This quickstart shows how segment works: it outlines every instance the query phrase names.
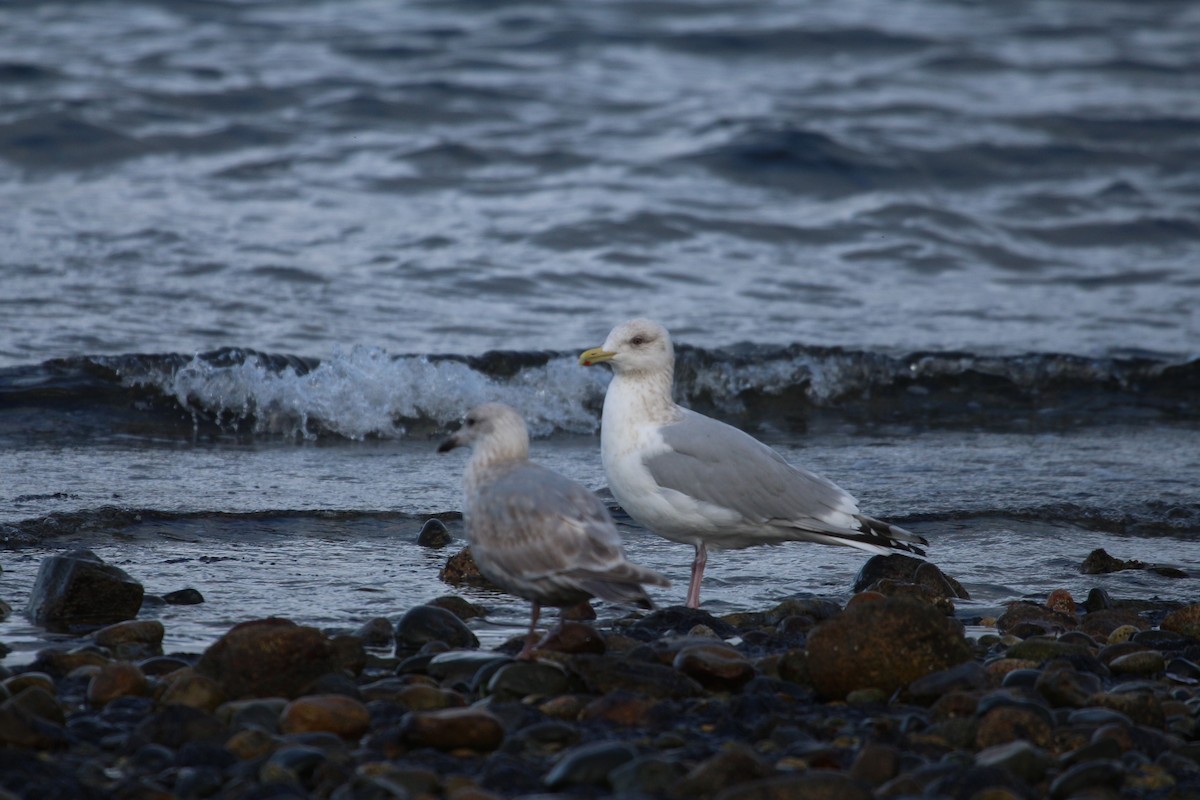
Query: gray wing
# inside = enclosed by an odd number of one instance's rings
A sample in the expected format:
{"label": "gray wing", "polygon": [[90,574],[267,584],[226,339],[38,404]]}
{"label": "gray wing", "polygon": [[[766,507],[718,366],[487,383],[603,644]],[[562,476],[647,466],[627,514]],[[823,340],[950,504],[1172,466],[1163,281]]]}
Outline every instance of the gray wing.
{"label": "gray wing", "polygon": [[604,504],[588,489],[542,466],[527,461],[481,486],[469,509],[473,551],[478,561],[485,561],[521,582],[546,582],[559,586],[573,585],[593,595],[626,602],[629,589],[608,591],[606,583],[634,585],[638,599],[645,596],[636,583],[665,583],[663,576],[625,561],[620,537]]}
{"label": "gray wing", "polygon": [[734,427],[685,409],[683,419],[659,430],[670,450],[646,459],[645,464],[658,485],[736,512],[749,523],[763,525],[774,524],[795,526],[823,532],[845,531],[846,525],[831,524],[828,519],[842,519],[857,512],[857,503],[851,495],[824,478],[790,465],[774,450]]}

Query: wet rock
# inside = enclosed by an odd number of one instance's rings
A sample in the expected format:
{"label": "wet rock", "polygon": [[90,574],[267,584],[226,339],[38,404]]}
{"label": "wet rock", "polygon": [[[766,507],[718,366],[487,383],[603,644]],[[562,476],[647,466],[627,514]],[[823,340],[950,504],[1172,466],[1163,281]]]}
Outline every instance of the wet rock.
{"label": "wet rock", "polygon": [[589,703],[576,715],[580,721],[595,720],[604,720],[610,723],[627,727],[641,726],[645,724],[648,716],[661,705],[662,701],[624,690],[620,690],[605,694]]}
{"label": "wet rock", "polygon": [[340,634],[331,637],[329,643],[332,649],[335,668],[345,672],[352,676],[356,676],[362,672],[366,665],[368,658],[366,651],[361,639],[352,635]]}
{"label": "wet rock", "polygon": [[1165,670],[1166,661],[1162,653],[1155,650],[1144,650],[1115,657],[1107,665],[1114,675],[1121,676],[1146,676],[1158,674]]}
{"label": "wet rock", "polygon": [[849,776],[860,784],[877,787],[896,777],[901,771],[902,752],[897,748],[890,745],[873,742],[867,742],[856,756],[849,770]]}
{"label": "wet rock", "polygon": [[166,593],[162,597],[163,601],[169,605],[197,605],[205,602],[203,595],[197,590],[193,588],[185,588]]}
{"label": "wet rock", "polygon": [[1161,629],[1182,635],[1200,641],[1200,604],[1193,604],[1173,611],[1166,615],[1160,624]]}
{"label": "wet rock", "polygon": [[1112,556],[1103,549],[1096,549],[1091,552],[1080,566],[1080,572],[1084,574],[1106,574],[1124,570],[1130,568],[1127,562]]}
{"label": "wet rock", "polygon": [[450,611],[430,605],[418,605],[408,610],[401,618],[395,627],[396,655],[402,655],[412,652],[431,642],[443,642],[451,648],[476,649],[479,645],[478,639],[462,621]]}
{"label": "wet rock", "polygon": [[489,651],[452,651],[435,655],[429,662],[427,668],[428,675],[447,686],[467,685],[478,672],[485,667],[497,668],[502,664],[513,661],[509,656]]}
{"label": "wet rock", "polygon": [[685,698],[699,695],[704,691],[697,682],[669,667],[651,663],[634,663],[622,658],[605,655],[580,655],[567,657],[566,666],[581,679],[589,692],[599,694],[623,690],[640,693],[654,698]]}
{"label": "wet rock", "polygon": [[162,623],[157,620],[132,620],[117,623],[105,627],[95,632],[92,638],[97,645],[109,649],[115,658],[130,660],[162,655],[162,643],[165,631]]}
{"label": "wet rock", "polygon": [[442,750],[464,749],[479,752],[489,752],[498,748],[504,739],[504,729],[499,719],[488,711],[476,708],[453,708],[424,712],[411,712],[405,715],[401,724],[401,734],[411,747],[430,747]]}
{"label": "wet rock", "polygon": [[1080,621],[1079,629],[1097,639],[1103,641],[1108,639],[1113,631],[1124,626],[1132,626],[1139,630],[1149,628],[1151,624],[1138,613],[1130,609],[1116,608],[1108,608],[1085,614]]}
{"label": "wet rock", "polygon": [[354,631],[353,635],[359,638],[364,646],[370,648],[380,648],[391,647],[393,643],[393,627],[391,622],[383,617],[376,617],[362,624]]}
{"label": "wet rock", "polygon": [[1013,602],[1008,605],[1005,612],[997,620],[997,629],[1002,633],[1010,633],[1021,638],[1042,634],[1061,632],[1075,628],[1078,623],[1074,615],[1065,614],[1035,603],[1023,602]]}
{"label": "wet rock", "polygon": [[197,673],[190,667],[185,667],[171,675],[167,680],[158,698],[160,705],[169,705],[176,704],[189,706],[213,713],[227,698],[221,687],[215,680]]}
{"label": "wet rock", "polygon": [[673,667],[710,691],[736,691],[755,676],[755,671],[748,659],[733,647],[720,643],[694,644],[679,651],[673,659]]}
{"label": "wet rock", "polygon": [[906,693],[915,703],[928,704],[952,692],[981,690],[990,687],[994,682],[980,662],[968,661],[944,670],[940,670],[918,678],[909,685]]}
{"label": "wet rock", "polygon": [[1034,687],[1053,707],[1081,708],[1089,705],[1091,696],[1102,690],[1103,685],[1100,677],[1090,673],[1069,669],[1050,669],[1038,672]]}
{"label": "wet rock", "polygon": [[750,782],[723,790],[716,795],[716,800],[793,800],[798,797],[807,800],[872,800],[873,795],[870,789],[844,774],[826,771],[815,770],[804,773],[778,776]]}
{"label": "wet rock", "polygon": [[841,698],[855,689],[874,688],[892,692],[925,675],[957,665],[970,659],[971,651],[957,622],[944,616],[934,607],[897,598],[854,606],[816,627],[808,637],[807,648],[809,677],[820,695],[830,698]]}
{"label": "wet rock", "polygon": [[64,728],[60,725],[24,709],[11,698],[0,705],[0,754],[7,748],[17,748],[23,750],[50,751],[67,747],[70,742]]}
{"label": "wet rock", "polygon": [[567,654],[603,654],[607,649],[604,637],[591,626],[579,622],[565,621],[548,633],[537,645],[537,650]]}
{"label": "wet rock", "polygon": [[1165,726],[1166,718],[1162,705],[1162,701],[1149,691],[1124,691],[1122,692],[1104,692],[1094,695],[1090,700],[1090,705],[1119,712],[1135,723],[1161,730]]}
{"label": "wet rock", "polygon": [[146,696],[151,692],[147,678],[136,665],[126,662],[114,662],[100,667],[96,674],[90,679],[87,690],[87,700],[93,706],[102,707],[118,697],[131,696]]}
{"label": "wet rock", "polygon": [[215,715],[183,705],[171,705],[163,708],[141,721],[136,727],[131,738],[131,744],[135,747],[149,743],[158,744],[172,750],[178,750],[189,742],[220,744],[224,742],[227,729]]}
{"label": "wet rock", "polygon": [[570,678],[562,667],[550,663],[528,662],[512,662],[503,665],[493,674],[487,685],[487,693],[499,702],[518,700],[531,695],[551,696],[567,692],[571,686]]}
{"label": "wet rock", "polygon": [[677,785],[675,793],[676,797],[711,797],[726,789],[751,781],[767,778],[774,774],[774,768],[760,757],[753,749],[743,743],[729,743],[712,756],[693,767]]}
{"label": "wet rock", "polygon": [[1039,636],[1025,639],[1013,645],[1007,652],[1007,657],[1013,659],[1022,659],[1041,663],[1056,658],[1069,658],[1073,656],[1090,656],[1092,651],[1088,647],[1063,641],[1053,638]]}
{"label": "wet rock", "polygon": [[465,621],[476,618],[486,617],[486,609],[481,606],[472,603],[463,598],[456,595],[443,595],[429,601],[428,605],[439,607],[451,612],[461,620]]}
{"label": "wet rock", "polygon": [[975,737],[976,747],[981,750],[1010,743],[1017,740],[1024,740],[1043,749],[1050,749],[1053,745],[1053,727],[1046,714],[1025,705],[1012,704],[993,707],[980,718]]}
{"label": "wet rock", "polygon": [[215,713],[216,717],[232,731],[255,728],[271,733],[279,732],[279,720],[288,701],[283,698],[273,697],[261,699],[227,702],[219,706]]}
{"label": "wet rock", "polygon": [[985,767],[998,767],[1006,770],[1028,784],[1033,785],[1039,783],[1050,770],[1056,766],[1056,760],[1049,752],[1022,739],[1016,740],[986,748],[976,755],[976,764]]}
{"label": "wet rock", "polygon": [[449,558],[439,573],[439,578],[446,583],[455,586],[465,585],[501,591],[499,587],[495,586],[492,582],[482,575],[471,554],[468,546]]}
{"label": "wet rock", "polygon": [[59,630],[105,625],[134,618],[140,609],[144,593],[143,586],[119,568],[106,563],[89,550],[77,550],[43,559],[28,602],[27,613],[36,624]]}
{"label": "wet rock", "polygon": [[1079,764],[1070,768],[1054,779],[1049,788],[1049,797],[1053,800],[1071,797],[1091,788],[1096,787],[1119,789],[1124,780],[1125,772],[1119,761],[1097,760]]}
{"label": "wet rock", "polygon": [[632,759],[608,772],[608,781],[614,792],[619,796],[666,796],[671,794],[675,786],[687,770],[677,761],[652,755]]}
{"label": "wet rock", "polygon": [[639,620],[629,628],[629,635],[643,641],[649,641],[670,634],[687,634],[698,625],[705,625],[723,639],[735,636],[738,632],[729,624],[700,609],[693,609],[682,606],[672,606],[656,610]]}
{"label": "wet rock", "polygon": [[215,680],[229,697],[296,697],[312,681],[336,668],[335,652],[327,636],[316,628],[300,626],[286,619],[269,618],[242,623],[234,627],[205,651],[195,666],[197,673]]}
{"label": "wet rock", "polygon": [[599,741],[583,745],[564,752],[555,765],[544,778],[544,783],[551,788],[568,788],[574,786],[608,785],[608,776],[615,769],[636,757],[638,751],[630,745],[620,742]]}
{"label": "wet rock", "polygon": [[453,542],[453,537],[444,523],[439,519],[431,518],[424,523],[417,537],[417,544],[424,547],[437,548],[443,547]]}
{"label": "wet rock", "polygon": [[329,732],[348,740],[357,740],[367,732],[370,726],[370,715],[365,705],[358,701],[340,694],[307,695],[292,701],[285,708],[280,719],[280,728],[284,734],[303,733],[318,731]]}

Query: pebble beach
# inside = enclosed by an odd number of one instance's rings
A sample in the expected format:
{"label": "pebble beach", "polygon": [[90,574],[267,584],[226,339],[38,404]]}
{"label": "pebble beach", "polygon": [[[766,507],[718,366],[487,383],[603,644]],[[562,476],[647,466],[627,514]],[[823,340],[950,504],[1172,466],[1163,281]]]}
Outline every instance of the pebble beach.
{"label": "pebble beach", "polygon": [[[953,614],[962,586],[929,563],[896,555],[867,561],[848,601],[800,595],[765,609],[718,616],[676,605],[598,623],[588,607],[573,609],[541,642],[532,661],[515,660],[520,638],[483,650],[471,627],[487,610],[449,593],[393,618],[368,619],[354,632],[328,631],[290,621],[283,615],[237,624],[201,653],[162,653],[163,623],[134,618],[76,633],[19,668],[0,667],[0,796],[7,798],[452,798],[458,800],[517,797],[776,798],[1188,798],[1200,791],[1200,605],[1111,597],[1100,588],[1078,600],[1061,591],[1040,602],[1013,602],[1001,617],[964,623]],[[30,600],[34,611],[65,607],[71,582],[45,579]],[[81,560],[117,577],[114,590],[96,595],[119,605],[129,583],[113,568],[81,550],[58,561]],[[1105,568],[1142,567],[1110,558]],[[203,601],[185,593],[173,602]]]}

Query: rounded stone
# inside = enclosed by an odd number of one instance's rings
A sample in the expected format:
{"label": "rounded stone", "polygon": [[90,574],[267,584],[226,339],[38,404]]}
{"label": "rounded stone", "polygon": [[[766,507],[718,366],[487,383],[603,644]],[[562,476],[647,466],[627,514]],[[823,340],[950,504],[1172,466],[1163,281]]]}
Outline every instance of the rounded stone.
{"label": "rounded stone", "polygon": [[89,682],[86,694],[88,702],[94,706],[101,707],[120,697],[129,696],[146,696],[151,692],[147,678],[136,665],[126,662],[114,662],[101,666]]}
{"label": "rounded stone", "polygon": [[501,702],[521,699],[529,695],[544,696],[551,696],[564,693],[570,689],[570,679],[562,668],[550,663],[526,662],[512,662],[500,666],[492,675],[487,684],[487,693],[496,700]]}
{"label": "rounded stone", "polygon": [[395,628],[396,651],[397,655],[410,653],[432,642],[442,642],[452,648],[476,649],[479,645],[478,639],[456,615],[445,609],[429,605],[418,605],[408,610],[401,618]]}
{"label": "rounded stone", "polygon": [[245,622],[235,626],[205,651],[195,666],[196,672],[216,681],[229,697],[296,697],[314,680],[337,668],[336,654],[327,636],[316,628],[297,625],[289,620],[276,618]]}
{"label": "rounded stone", "polygon": [[365,705],[354,699],[340,694],[306,695],[293,701],[285,707],[280,720],[280,727],[283,734],[305,733],[317,731],[329,732],[348,740],[357,740],[370,729],[370,715]]}
{"label": "rounded stone", "polygon": [[809,676],[818,693],[827,698],[840,699],[856,689],[875,688],[891,693],[928,674],[968,661],[973,655],[958,623],[931,606],[899,598],[889,598],[881,601],[850,607],[841,614],[820,624],[810,633],[807,644]]}
{"label": "rounded stone", "polygon": [[424,547],[437,548],[443,547],[453,542],[453,537],[445,524],[440,519],[430,518],[424,523],[417,537],[417,544]]}
{"label": "rounded stone", "polygon": [[488,711],[482,709],[467,707],[407,713],[401,723],[401,732],[406,742],[412,747],[430,747],[441,750],[451,750],[464,749],[479,752],[489,752],[498,748],[504,739],[504,729],[499,719]]}
{"label": "rounded stone", "polygon": [[181,704],[211,712],[216,710],[227,698],[221,687],[215,680],[197,673],[189,666],[170,674],[158,698],[160,705]]}
{"label": "rounded stone", "polygon": [[1160,623],[1160,628],[1169,631],[1200,640],[1200,604],[1193,604],[1170,612]]}
{"label": "rounded stone", "polygon": [[753,666],[745,656],[731,646],[719,643],[690,645],[679,651],[673,659],[673,667],[680,672],[697,681],[702,686],[711,691],[736,691],[755,676],[755,671]]}
{"label": "rounded stone", "polygon": [[1166,661],[1162,653],[1154,650],[1144,650],[1122,655],[1109,662],[1108,667],[1114,675],[1123,675],[1144,676],[1155,675],[1164,671],[1166,666]]}
{"label": "rounded stone", "polygon": [[976,731],[976,745],[980,750],[1006,744],[1018,740],[1023,740],[1044,749],[1050,749],[1053,745],[1054,730],[1044,714],[1020,705],[1000,705],[992,708],[982,715]]}
{"label": "rounded stone", "polygon": [[600,741],[583,745],[564,752],[555,765],[545,777],[544,782],[549,788],[562,788],[574,786],[607,785],[609,774],[615,769],[636,757],[637,752],[631,745],[621,742]]}

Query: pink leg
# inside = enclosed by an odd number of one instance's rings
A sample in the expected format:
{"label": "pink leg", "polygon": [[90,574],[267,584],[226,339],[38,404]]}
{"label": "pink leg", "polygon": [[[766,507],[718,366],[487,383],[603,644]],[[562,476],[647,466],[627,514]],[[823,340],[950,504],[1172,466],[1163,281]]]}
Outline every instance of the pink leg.
{"label": "pink leg", "polygon": [[700,588],[703,574],[707,559],[707,553],[705,544],[701,543],[696,546],[696,553],[692,568],[692,572],[686,604],[690,608],[699,608],[700,602]]}
{"label": "pink leg", "polygon": [[534,647],[537,638],[535,632],[535,628],[540,615],[541,606],[539,602],[533,600],[532,605],[531,622],[529,630],[526,637],[526,642],[516,659],[523,660],[532,660]]}

